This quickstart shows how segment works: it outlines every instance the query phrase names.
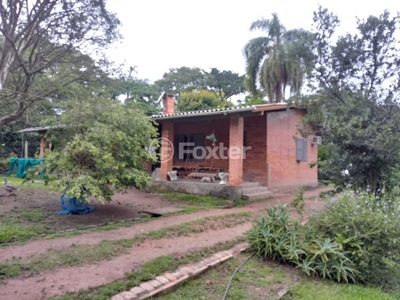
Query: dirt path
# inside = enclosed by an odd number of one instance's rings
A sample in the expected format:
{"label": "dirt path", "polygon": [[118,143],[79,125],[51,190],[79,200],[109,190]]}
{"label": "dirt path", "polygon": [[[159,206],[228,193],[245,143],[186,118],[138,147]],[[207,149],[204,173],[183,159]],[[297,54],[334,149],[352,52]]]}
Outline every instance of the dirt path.
{"label": "dirt path", "polygon": [[[162,255],[173,254],[183,254],[221,242],[231,241],[242,235],[246,231],[251,228],[251,221],[241,225],[216,231],[211,230],[197,234],[157,240],[150,240],[132,248],[130,254],[118,256],[111,260],[89,265],[65,268],[61,268],[51,272],[47,271],[31,277],[21,277],[9,280],[2,284],[0,299],[16,299],[25,300],[47,299],[52,296],[85,289],[102,285],[123,277],[126,272],[130,272],[145,262]],[[161,229],[168,226],[180,224],[211,216],[216,216],[242,212],[249,212],[255,217],[265,209],[278,203],[285,204],[290,202],[294,197],[288,193],[284,195],[278,195],[273,199],[251,204],[245,207],[229,209],[212,209],[184,215],[178,215],[157,219],[110,231],[99,231],[68,238],[59,238],[51,240],[41,240],[33,241],[24,245],[18,245],[0,249],[0,263],[18,257],[27,257],[34,254],[45,253],[49,248],[58,249],[66,248],[74,244],[94,244],[104,240],[111,240],[131,238],[142,232]],[[323,201],[306,200],[306,211],[309,212],[311,207],[319,207],[323,205]],[[308,191],[304,194],[306,198],[317,196],[323,189]]]}
{"label": "dirt path", "polygon": [[159,256],[171,254],[183,254],[222,242],[231,241],[235,239],[251,228],[251,223],[247,223],[231,228],[227,228],[214,232],[204,232],[200,234],[188,236],[182,236],[171,239],[164,239],[148,241],[138,246],[132,248],[130,254],[119,256],[111,260],[102,262],[98,264],[66,268],[50,272],[44,272],[37,276],[23,279],[19,278],[6,281],[1,287],[1,294],[0,299],[5,300],[27,300],[46,299],[50,297],[68,292],[72,292],[99,286],[124,277],[125,273],[130,272],[145,262],[155,258]]}

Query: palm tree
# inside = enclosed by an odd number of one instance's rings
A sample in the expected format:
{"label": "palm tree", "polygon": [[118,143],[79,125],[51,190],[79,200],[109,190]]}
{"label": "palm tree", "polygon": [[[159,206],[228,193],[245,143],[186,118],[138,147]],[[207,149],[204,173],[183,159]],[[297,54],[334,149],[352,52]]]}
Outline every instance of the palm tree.
{"label": "palm tree", "polygon": [[272,18],[268,20],[264,19],[260,19],[252,23],[250,29],[251,31],[260,29],[266,32],[267,36],[258,37],[250,40],[245,46],[243,51],[246,59],[246,74],[245,85],[248,91],[254,95],[261,94],[257,87],[258,80],[263,93],[265,92],[270,102],[280,102],[285,100],[285,92],[287,87],[290,87],[291,95],[299,94],[304,82],[305,76],[311,73],[313,57],[312,50],[312,35],[310,32],[300,29],[291,30],[287,31],[278,18],[277,14],[272,14]]}

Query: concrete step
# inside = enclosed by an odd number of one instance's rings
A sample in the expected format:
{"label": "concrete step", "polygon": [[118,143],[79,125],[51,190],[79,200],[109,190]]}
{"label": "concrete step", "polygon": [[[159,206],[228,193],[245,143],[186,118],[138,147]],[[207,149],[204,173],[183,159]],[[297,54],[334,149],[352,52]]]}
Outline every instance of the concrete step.
{"label": "concrete step", "polygon": [[252,187],[243,187],[242,189],[242,193],[245,194],[250,194],[262,192],[268,191],[268,187],[260,186],[256,186]]}
{"label": "concrete step", "polygon": [[270,197],[273,196],[273,192],[269,191],[266,191],[262,192],[247,194],[243,194],[242,198],[246,200],[252,200],[265,199]]}
{"label": "concrete step", "polygon": [[242,185],[243,188],[256,187],[260,186],[262,185],[258,182],[244,182]]}

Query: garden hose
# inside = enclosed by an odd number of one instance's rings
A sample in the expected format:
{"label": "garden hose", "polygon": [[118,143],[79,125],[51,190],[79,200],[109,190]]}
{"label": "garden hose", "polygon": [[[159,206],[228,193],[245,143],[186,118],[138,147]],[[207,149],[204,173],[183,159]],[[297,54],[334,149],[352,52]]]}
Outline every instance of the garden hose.
{"label": "garden hose", "polygon": [[228,295],[229,290],[233,279],[236,274],[245,263],[253,257],[255,253],[253,253],[242,262],[236,269],[231,277],[227,286],[223,297],[222,300],[226,300],[226,298]]}

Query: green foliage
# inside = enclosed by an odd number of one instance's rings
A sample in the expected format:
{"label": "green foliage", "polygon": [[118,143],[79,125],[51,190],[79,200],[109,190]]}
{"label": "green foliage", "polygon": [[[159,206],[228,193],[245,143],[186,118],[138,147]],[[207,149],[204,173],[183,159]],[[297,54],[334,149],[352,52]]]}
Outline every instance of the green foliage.
{"label": "green foliage", "polygon": [[289,289],[289,296],[282,298],[288,300],[292,299],[301,300],[316,300],[314,299],[323,300],[365,300],[369,299],[390,300],[399,299],[394,296],[385,293],[381,290],[377,288],[367,287],[356,285],[333,284],[326,281],[319,281],[316,280],[312,281],[305,281],[296,285],[291,289]]}
{"label": "green foliage", "polygon": [[150,178],[145,171],[145,162],[153,160],[146,149],[156,135],[156,130],[152,122],[139,111],[121,106],[118,102],[100,98],[93,98],[74,109],[70,109],[63,117],[62,120],[66,126],[62,132],[53,131],[48,138],[65,142],[53,151],[47,154],[45,166],[50,178],[54,178],[54,184],[58,185],[59,191],[64,192],[71,197],[76,197],[82,201],[89,201],[89,196],[93,195],[100,201],[109,201],[116,190],[120,190],[132,185],[141,188],[145,187]]}
{"label": "green foliage", "polygon": [[205,110],[219,108],[225,108],[234,106],[230,101],[224,99],[224,96],[220,97],[215,93],[211,91],[205,90],[199,90],[201,91],[187,92],[182,92],[179,97],[177,104],[177,110],[181,112],[188,111]]}
{"label": "green foliage", "polygon": [[[341,188],[351,185],[356,190],[360,188],[377,194],[385,187],[387,192],[395,185],[392,179],[400,165],[399,149],[400,145],[400,106],[398,102],[400,83],[398,76],[400,69],[400,59],[397,36],[400,19],[399,14],[391,18],[388,10],[378,16],[371,16],[364,20],[358,20],[356,34],[349,34],[333,39],[335,30],[339,23],[338,18],[327,10],[320,7],[314,14],[315,32],[315,54],[318,60],[315,77],[320,87],[318,94],[308,98],[304,103],[308,108],[307,118],[303,120],[306,128],[311,122],[318,135],[322,135],[328,155],[323,174]],[[342,171],[347,169],[350,176],[342,176]]]}
{"label": "green foliage", "polygon": [[258,105],[267,104],[267,101],[263,100],[260,95],[247,95],[245,98],[243,105],[247,106]]}
{"label": "green foliage", "polygon": [[[27,111],[37,103],[52,98],[63,88],[74,82],[83,81],[88,82],[92,69],[86,66],[88,56],[75,54],[82,50],[92,49],[98,58],[106,46],[120,38],[118,28],[120,23],[116,16],[107,10],[105,1],[73,0],[58,1],[54,2],[34,0],[29,3],[24,0],[15,0],[12,5],[0,3],[0,9],[3,13],[0,23],[0,31],[3,37],[7,32],[7,38],[1,39],[0,66],[0,125],[7,125],[23,117]],[[76,68],[71,67],[75,64]]]}
{"label": "green foliage", "polygon": [[22,219],[28,221],[35,222],[39,222],[44,220],[48,216],[47,212],[42,209],[24,209],[26,210],[17,211]]}
{"label": "green foliage", "polygon": [[338,199],[332,199],[325,209],[316,213],[310,217],[309,221],[306,226],[307,236],[317,236],[334,239],[338,246],[354,264],[357,274],[357,280],[369,284],[381,286],[389,289],[398,288],[398,282],[400,274],[398,272],[398,264],[400,261],[400,254],[398,245],[400,240],[400,221],[398,217],[398,212],[400,209],[400,202],[398,199],[386,198],[380,199],[364,193],[348,193]]}
{"label": "green foliage", "polygon": [[[387,290],[399,290],[399,283],[400,274],[399,270],[400,254],[399,246],[400,236],[400,220],[397,215],[400,210],[400,198],[391,198],[379,199],[364,193],[348,193],[337,199],[332,199],[325,208],[316,212],[310,216],[309,220],[304,226],[300,226],[296,223],[291,223],[288,212],[285,206],[277,206],[268,210],[268,214],[256,222],[248,235],[249,242],[258,255],[280,261],[292,263],[309,275],[314,274],[337,281],[358,282],[383,288]],[[301,203],[301,201],[294,201],[294,203]]]}
{"label": "green foliage", "polygon": [[192,91],[204,89],[208,86],[209,78],[209,74],[205,71],[198,68],[181,67],[179,68],[171,68],[168,73],[164,74],[162,79],[156,81],[155,84],[158,88],[160,92],[164,91],[170,93],[180,93],[186,91]]}
{"label": "green foliage", "polygon": [[230,71],[225,70],[221,71],[213,67],[210,72],[197,68],[181,67],[179,68],[171,68],[168,73],[164,74],[162,79],[156,81],[154,85],[160,92],[164,91],[173,94],[180,94],[183,92],[191,92],[205,90],[213,91],[221,97],[223,95],[225,99],[227,99],[234,95],[244,92],[243,81],[243,77]]}
{"label": "green foliage", "polygon": [[256,221],[253,227],[248,234],[249,243],[259,256],[285,262],[291,263],[302,270],[309,275],[317,275],[335,280],[339,282],[343,281],[347,282],[355,280],[356,271],[351,261],[347,258],[346,253],[341,250],[336,242],[329,238],[311,237],[307,237],[297,223],[291,223],[288,210],[287,212],[286,206],[279,205],[268,210],[267,215]]}
{"label": "green foliage", "polygon": [[0,244],[3,243],[15,241],[28,240],[39,235],[47,232],[46,228],[42,226],[21,226],[16,224],[12,222],[8,222],[6,223],[0,224]]}
{"label": "green foliage", "polygon": [[214,91],[221,95],[222,93],[228,100],[232,96],[237,95],[245,91],[244,84],[244,76],[240,76],[236,73],[229,71],[224,70],[220,72],[217,68],[212,68],[210,73],[209,88]]}
{"label": "green foliage", "polygon": [[302,187],[297,190],[295,198],[292,200],[291,205],[291,206],[295,208],[297,212],[300,216],[300,221],[298,222],[302,223],[303,217],[304,208],[305,204],[304,193],[304,187]]}
{"label": "green foliage", "polygon": [[146,80],[142,80],[135,77],[134,74],[136,72],[134,67],[130,67],[128,71],[119,75],[119,78],[112,81],[112,85],[110,89],[112,94],[112,98],[115,99],[119,98],[123,101],[125,106],[138,109],[143,111],[147,115],[151,115],[160,113],[160,105],[157,101],[160,95],[160,93],[155,85],[150,83]]}

